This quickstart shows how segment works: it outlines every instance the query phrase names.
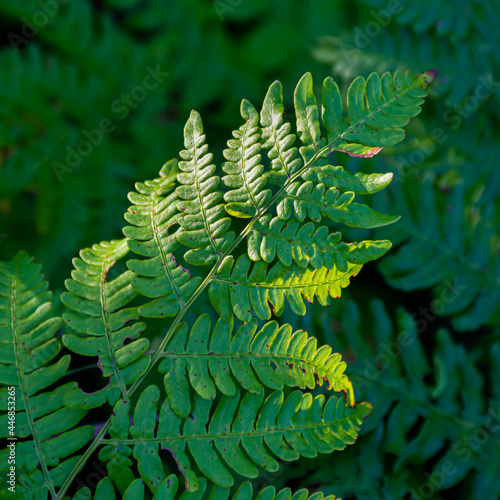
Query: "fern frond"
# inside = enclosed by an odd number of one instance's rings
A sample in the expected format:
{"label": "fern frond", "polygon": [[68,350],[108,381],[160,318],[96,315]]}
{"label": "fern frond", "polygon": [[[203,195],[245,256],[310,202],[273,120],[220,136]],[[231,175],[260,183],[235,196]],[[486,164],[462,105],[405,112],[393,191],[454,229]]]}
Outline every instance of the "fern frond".
{"label": "fern frond", "polygon": [[138,277],[132,281],[133,288],[143,296],[156,299],[139,307],[139,314],[144,317],[152,317],[175,316],[185,304],[188,298],[200,284],[200,278],[192,278],[187,270],[177,264],[173,252],[180,247],[178,240],[178,230],[170,229],[182,218],[177,210],[178,195],[174,188],[173,180],[175,177],[177,162],[173,160],[163,166],[159,179],[136,184],[137,192],[129,192],[129,198],[134,204],[125,215],[126,220],[135,226],[124,227],[123,233],[129,238],[128,245],[135,254],[148,258],[143,260],[132,259],[127,261],[127,267]]}
{"label": "fern frond", "polygon": [[239,130],[233,132],[234,139],[228,141],[229,149],[224,150],[224,156],[228,161],[223,164],[223,170],[227,175],[222,178],[224,185],[230,188],[224,195],[224,199],[227,203],[224,208],[230,215],[243,218],[252,218],[264,208],[271,198],[272,192],[268,189],[263,189],[267,182],[263,175],[264,167],[259,164],[261,157],[259,153],[261,147],[259,129],[259,115],[253,106],[248,101],[243,100],[241,106],[241,116],[246,120]]}
{"label": "fern frond", "polygon": [[[80,257],[73,260],[75,269],[72,273],[72,279],[66,280],[66,286],[69,291],[61,295],[61,299],[64,304],[79,314],[67,313],[62,316],[67,325],[78,333],[63,336],[63,344],[74,352],[86,356],[99,356],[99,366],[104,377],[109,377],[109,384],[102,389],[91,394],[77,391],[67,396],[65,402],[73,408],[90,408],[102,405],[107,401],[113,406],[121,395],[127,394],[127,387],[140,377],[149,366],[150,356],[145,353],[149,345],[149,340],[139,337],[145,327],[145,323],[135,322],[139,317],[136,307],[125,308],[137,294],[132,285],[134,274],[129,270],[108,282],[107,276],[114,263],[128,253],[127,239],[101,243],[80,252]],[[125,346],[125,339],[134,340]]]}
{"label": "fern frond", "polygon": [[209,413],[213,403],[195,394],[192,412],[186,420],[178,417],[172,409],[167,398],[161,405],[157,430],[156,425],[159,391],[156,386],[149,386],[141,395],[134,411],[134,426],[130,427],[131,438],[128,437],[130,401],[122,400],[116,405],[109,432],[110,438],[102,441],[107,445],[100,451],[100,458],[105,459],[121,447],[129,453],[133,450],[141,476],[154,493],[166,476],[158,456],[158,448],[167,449],[172,453],[186,481],[186,489],[194,491],[200,487],[192,466],[192,459],[205,476],[218,485],[229,488],[233,483],[233,476],[226,466],[245,477],[257,477],[258,471],[257,466],[270,471],[276,471],[279,465],[272,455],[284,461],[294,461],[300,456],[315,457],[318,453],[330,453],[335,450],[342,450],[349,444],[354,443],[362,420],[371,412],[371,406],[363,403],[354,408],[347,407],[342,399],[332,397],[326,402],[322,395],[316,397],[296,391],[290,394],[285,400],[282,392],[273,392],[264,402],[264,393],[257,395],[249,392],[240,400],[239,390],[232,396],[223,396],[216,407],[209,423]]}
{"label": "fern frond", "polygon": [[[198,478],[198,490],[194,492],[190,491],[183,491],[179,498],[179,482],[176,474],[171,474],[162,482],[151,500],[175,500],[176,496],[180,500],[229,500],[231,493],[231,488],[211,484],[204,478]],[[253,488],[251,482],[244,482],[232,496],[230,500],[343,500],[333,495],[325,496],[320,492],[309,495],[308,490],[302,489],[293,494],[289,488],[284,488],[277,493],[273,486],[266,487],[255,496],[253,494]],[[123,500],[143,500],[147,498],[144,483],[141,479],[135,479],[128,487],[123,495]],[[98,485],[93,500],[115,500],[116,496],[112,481],[108,478],[104,478]],[[84,488],[77,493],[73,500],[92,500],[89,488]]]}
{"label": "fern frond", "polygon": [[[399,12],[395,18],[398,24],[411,26],[414,31],[422,37],[424,33],[435,29],[441,40],[450,39],[455,43],[459,42],[467,36],[469,42],[476,34],[483,35],[483,43],[493,46],[497,38],[495,22],[500,13],[498,4],[494,2],[476,2],[470,3],[466,0],[460,0],[452,5],[443,1],[437,1],[425,0],[415,3],[410,0],[403,0],[398,7]],[[364,3],[375,7],[383,4],[382,0],[360,0]]]}
{"label": "fern frond", "polygon": [[391,224],[397,221],[400,217],[383,214],[376,212],[366,205],[353,203],[355,194],[349,191],[341,194],[337,188],[333,187],[326,190],[323,184],[313,184],[310,180],[303,183],[298,182],[290,183],[277,206],[278,217],[287,221],[292,215],[302,223],[306,217],[318,223],[322,216],[329,218],[333,221],[354,227],[372,228]]}
{"label": "fern frond", "polygon": [[[455,185],[450,192],[444,192],[429,179],[425,179],[417,186],[412,182],[405,183],[400,190],[387,200],[389,209],[396,209],[405,216],[406,224],[394,235],[389,233],[398,249],[380,263],[379,268],[390,284],[397,289],[412,290],[431,287],[436,300],[440,301],[439,314],[450,316],[455,327],[460,330],[473,330],[486,323],[499,324],[497,305],[500,299],[500,267],[498,230],[493,220],[496,207],[494,200],[486,201],[482,207],[480,202],[473,203],[471,212],[466,210],[466,206],[471,203],[466,195],[466,188],[463,183]],[[444,213],[443,218],[436,218],[435,213]],[[478,224],[480,219],[493,222]]]}
{"label": "fern frond", "polygon": [[213,175],[216,169],[215,165],[211,164],[212,154],[207,152],[209,147],[205,142],[201,118],[197,112],[193,110],[184,130],[185,148],[180,154],[183,161],[179,162],[179,167],[182,172],[176,177],[181,185],[176,190],[181,200],[177,204],[179,211],[185,214],[179,221],[184,230],[178,234],[178,238],[181,243],[193,249],[186,253],[185,258],[188,263],[199,265],[207,265],[217,263],[233,241],[235,236],[233,232],[228,232],[231,222],[229,218],[223,217],[225,213],[223,204],[219,203],[223,196],[221,191],[217,189],[221,178]]}
{"label": "fern frond", "polygon": [[[318,230],[318,243],[332,245],[334,252],[320,248],[322,263],[317,269],[297,251],[293,261],[285,264],[282,249],[277,259],[251,261],[246,252],[239,256],[238,246],[277,214],[278,235],[283,235],[279,220],[294,218],[301,224],[307,216],[317,220],[323,215],[355,227],[376,227],[398,219],[377,213],[365,205],[352,203],[356,193],[362,195],[382,190],[392,178],[387,175],[351,175],[326,163],[329,152],[339,150],[360,156],[373,156],[384,146],[398,142],[404,137],[401,127],[419,112],[426,86],[435,75],[433,71],[414,76],[409,70],[404,77],[399,74],[355,80],[348,96],[349,123],[343,121],[339,90],[331,80],[324,81],[323,122],[328,131],[324,138],[309,73],[301,79],[294,94],[301,160],[296,153],[293,134],[282,123],[281,96],[269,97],[260,116],[246,100],[241,107],[245,122],[227,144],[224,181],[221,185],[204,137],[200,116],[193,110],[185,128],[185,149],[178,165],[175,159],[164,166],[158,179],[137,185],[126,219],[133,225],[124,231],[128,239],[98,246],[82,257],[89,275],[77,275],[66,285],[71,293],[65,295],[65,304],[104,323],[106,345],[104,375],[110,377],[109,386],[93,394],[92,405],[116,401],[113,414],[87,451],[89,457],[100,445],[99,458],[106,462],[110,479],[122,495],[134,484],[134,494],[142,494],[134,473],[135,467],[153,495],[166,478],[158,447],[170,449],[185,477],[188,491],[199,490],[198,473],[225,488],[234,483],[227,466],[246,477],[256,477],[259,466],[274,471],[278,465],[272,454],[285,461],[341,449],[354,441],[361,421],[371,410],[369,404],[354,405],[353,391],[339,356],[325,346],[316,351],[316,340],[271,322],[258,331],[255,316],[264,320],[283,313],[286,297],[294,313],[302,315],[307,311],[303,299],[328,305],[360,270],[363,263],[388,250],[389,242],[362,242],[347,250],[340,242],[340,235],[317,227],[316,222],[290,226],[299,231]],[[132,351],[114,344],[113,332],[123,342],[120,309],[131,322],[140,317],[174,317],[151,360],[143,353],[148,343],[134,339]],[[208,316],[201,316],[187,339],[188,328],[180,322],[193,303],[207,287],[209,298],[221,319],[211,333]],[[134,408],[134,424],[129,430],[131,398],[158,361],[168,397],[157,414],[158,386],[148,386]],[[286,398],[280,390],[287,386],[314,388],[325,380],[328,388],[347,392],[349,405],[335,397],[328,400],[296,391]],[[202,282],[176,263],[180,243],[191,249],[183,256],[188,263],[212,265]],[[127,261],[128,271],[106,284],[106,273],[116,258],[125,257],[129,248],[144,259]],[[229,229],[231,221],[227,214],[240,218],[251,217],[237,238]],[[273,147],[280,158],[271,168],[260,164],[263,143],[273,165]],[[141,307],[126,307],[136,295],[155,299]],[[233,316],[246,323],[231,337]],[[80,393],[65,403],[75,405],[89,402]],[[231,374],[246,392],[240,404],[240,394]],[[267,181],[279,179],[277,186],[267,190]],[[78,465],[63,486],[67,487],[79,469]],[[114,306],[105,314],[108,299]],[[264,401],[267,389],[276,390]],[[78,340],[85,344],[88,334]],[[217,400],[217,388],[223,395]]]}
{"label": "fern frond", "polygon": [[232,256],[225,259],[214,277],[209,289],[209,295],[212,305],[224,320],[228,321],[233,313],[242,321],[248,321],[252,319],[252,309],[260,319],[271,319],[271,303],[275,315],[280,316],[285,306],[285,296],[295,314],[305,315],[306,309],[302,296],[311,303],[316,295],[321,305],[329,305],[329,297],[339,298],[342,289],[348,286],[350,277],[355,276],[361,269],[360,265],[348,264],[347,271],[343,272],[336,268],[330,269],[323,267],[319,269],[309,268],[303,269],[294,263],[289,267],[279,262],[275,264],[269,269],[267,263],[258,260],[251,268],[251,262],[247,255],[241,255],[235,263]]}
{"label": "fern frond", "polygon": [[303,164],[300,158],[297,157],[298,153],[298,149],[292,145],[296,142],[296,134],[290,133],[292,124],[283,121],[284,104],[283,103],[282,86],[280,82],[276,80],[269,88],[263,103],[262,110],[260,114],[260,121],[262,129],[262,150],[268,150],[267,155],[270,160],[271,172],[267,172],[267,176],[270,182],[279,183],[280,179],[290,179],[298,170]]}
{"label": "fern frond", "polygon": [[345,391],[349,405],[354,406],[354,395],[350,381],[344,373],[345,365],[338,354],[332,354],[331,348],[327,345],[317,350],[317,340],[301,330],[294,333],[289,325],[279,326],[277,322],[268,322],[257,333],[257,319],[252,319],[232,335],[233,321],[219,320],[211,333],[209,315],[203,315],[196,322],[189,334],[187,325],[183,323],[166,347],[162,362],[159,366],[159,371],[164,374],[165,389],[172,408],[179,416],[187,417],[191,410],[190,386],[204,399],[215,399],[217,388],[223,395],[232,396],[237,392],[235,383],[229,375],[231,373],[244,389],[256,394],[261,394],[264,386],[276,390],[282,390],[284,386],[314,389],[325,382],[327,389],[332,389],[336,392]]}
{"label": "fern frond", "polygon": [[[39,268],[25,252],[19,252],[10,262],[0,263],[0,383],[4,386],[0,390],[1,426],[0,437],[7,438],[7,445],[0,453],[0,470],[7,471],[16,466],[18,480],[15,489],[27,498],[46,498],[48,493],[55,495],[55,489],[61,485],[78,460],[78,456],[70,457],[90,440],[94,431],[92,426],[77,426],[88,411],[66,408],[63,403],[64,396],[78,388],[76,383],[61,384],[53,390],[46,389],[62,380],[70,363],[70,356],[66,355],[56,359],[62,346],[56,335],[61,323],[61,318],[51,317],[51,296]],[[13,455],[9,453],[11,449],[8,445],[15,446]]]}
{"label": "fern frond", "polygon": [[252,228],[248,241],[248,253],[250,258],[256,262],[262,259],[268,263],[273,262],[276,256],[284,266],[290,266],[294,261],[300,268],[306,268],[309,264],[316,269],[324,267],[331,269],[335,266],[342,272],[346,272],[348,268],[348,262],[352,264],[364,264],[372,260],[376,260],[387,252],[391,246],[390,241],[366,241],[348,244],[340,241],[342,236],[339,232],[329,234],[329,229],[325,226],[315,227],[312,221],[302,225],[295,221],[286,222],[279,218],[265,215]]}

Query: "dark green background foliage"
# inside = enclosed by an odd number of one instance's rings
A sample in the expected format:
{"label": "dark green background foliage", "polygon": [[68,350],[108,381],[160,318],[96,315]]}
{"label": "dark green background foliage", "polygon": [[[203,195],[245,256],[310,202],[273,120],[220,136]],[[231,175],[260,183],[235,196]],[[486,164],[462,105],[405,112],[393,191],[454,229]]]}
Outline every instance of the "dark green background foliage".
{"label": "dark green background foliage", "polygon": [[[387,190],[366,200],[381,212],[403,215],[396,224],[374,230],[346,230],[343,235],[357,241],[368,238],[392,240],[393,248],[380,261],[366,265],[343,296],[326,309],[314,303],[300,320],[286,309],[281,320],[304,329],[343,355],[359,401],[371,401],[376,409],[363,426],[357,444],[341,453],[282,465],[278,473],[263,476],[253,483],[316,489],[348,499],[494,499],[500,496],[500,393],[499,381],[500,289],[499,231],[500,207],[500,89],[500,4],[495,0],[357,0],[277,1],[251,0],[182,1],[146,0],[61,1],[53,15],[44,13],[43,2],[0,0],[3,36],[0,51],[0,260],[10,260],[18,249],[25,249],[41,264],[55,294],[56,314],[61,307],[58,297],[78,250],[103,239],[119,238],[133,182],[155,177],[160,167],[182,149],[182,130],[192,108],[200,112],[216,163],[220,163],[226,139],[237,124],[241,97],[258,104],[275,78],[283,82],[286,107],[292,118],[292,90],[302,73],[312,71],[317,86],[330,73],[343,91],[355,76],[411,67],[415,73],[431,68],[440,69],[422,113],[408,125],[406,140],[371,159],[331,156],[351,172],[394,172],[394,180]],[[211,307],[203,300],[192,313],[191,320]]]}

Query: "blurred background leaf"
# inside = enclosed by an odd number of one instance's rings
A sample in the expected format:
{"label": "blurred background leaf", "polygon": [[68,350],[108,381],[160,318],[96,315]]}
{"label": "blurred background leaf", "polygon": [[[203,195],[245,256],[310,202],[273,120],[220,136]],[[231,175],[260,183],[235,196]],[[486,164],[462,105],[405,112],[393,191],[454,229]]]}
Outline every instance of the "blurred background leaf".
{"label": "blurred background leaf", "polygon": [[[399,223],[376,230],[345,229],[344,235],[355,241],[367,238],[391,239],[394,248],[376,264],[368,264],[344,295],[326,311],[313,306],[300,321],[286,310],[282,319],[311,332],[344,355],[359,398],[376,404],[357,446],[337,456],[283,466],[278,474],[259,478],[255,484],[318,488],[346,499],[499,498],[498,433],[487,427],[488,417],[499,412],[498,360],[500,332],[500,228],[500,60],[500,5],[497,0],[365,0],[267,1],[232,0],[165,2],[158,0],[22,0],[0,0],[2,36],[0,57],[0,260],[9,260],[21,248],[36,256],[54,290],[56,310],[61,308],[57,298],[79,249],[103,239],[120,238],[132,183],[150,178],[182,148],[182,129],[193,107],[201,113],[217,163],[236,123],[241,98],[258,103],[273,80],[282,80],[287,100],[301,75],[310,70],[318,87],[325,76],[332,75],[344,93],[355,76],[411,67],[414,73],[435,67],[440,70],[422,114],[411,121],[405,142],[368,160],[333,153],[330,163],[343,165],[350,171],[394,172],[391,188],[367,201],[378,211],[403,215]],[[380,344],[392,345],[403,331],[412,337],[411,347],[394,356],[385,367]],[[478,438],[477,429],[486,429],[486,439]],[[211,309],[204,301],[197,312]],[[285,104],[291,119],[292,101]],[[372,365],[372,382],[366,369]]]}

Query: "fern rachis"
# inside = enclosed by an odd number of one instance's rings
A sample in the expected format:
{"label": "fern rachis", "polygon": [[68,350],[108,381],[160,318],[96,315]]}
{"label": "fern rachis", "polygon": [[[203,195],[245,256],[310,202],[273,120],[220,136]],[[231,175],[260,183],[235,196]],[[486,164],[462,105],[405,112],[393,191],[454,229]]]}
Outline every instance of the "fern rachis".
{"label": "fern rachis", "polygon": [[[136,479],[129,456],[134,456],[140,476],[153,496],[164,490],[168,480],[157,447],[170,449],[186,478],[186,491],[201,491],[206,483],[196,475],[200,473],[228,494],[234,478],[226,465],[245,477],[255,477],[260,467],[272,470],[278,465],[272,454],[284,461],[338,450],[355,441],[361,420],[370,412],[369,404],[355,404],[352,386],[344,372],[345,364],[326,346],[316,349],[316,340],[271,321],[258,330],[256,317],[266,321],[282,314],[287,302],[296,314],[306,314],[304,299],[327,305],[360,270],[363,264],[384,254],[391,245],[386,241],[344,244],[339,233],[330,231],[330,223],[319,226],[321,217],[356,227],[379,227],[399,218],[378,213],[363,204],[353,203],[355,196],[381,191],[390,180],[386,175],[354,175],[328,164],[328,154],[335,150],[368,158],[405,137],[401,128],[419,111],[434,71],[415,76],[409,71],[405,74],[373,76],[355,79],[348,92],[348,118],[344,121],[340,92],[332,79],[324,80],[321,121],[309,73],[300,80],[295,95],[299,149],[289,123],[283,123],[282,87],[277,81],[270,87],[260,114],[245,100],[240,110],[245,123],[234,133],[225,151],[224,176],[220,180],[204,137],[200,116],[193,110],[185,128],[185,147],[180,162],[170,161],[162,168],[159,179],[136,184],[137,192],[128,196],[133,205],[126,215],[125,239],[101,243],[81,252],[62,300],[74,312],[63,314],[68,330],[62,339],[65,346],[79,355],[96,356],[107,385],[89,395],[75,388],[63,398],[69,411],[82,411],[109,403],[114,412],[56,492],[46,469],[41,472],[53,497],[60,500],[89,456],[100,446],[99,457],[108,463],[109,476],[98,488],[96,497],[116,489],[125,496],[146,494]],[[211,331],[209,316],[201,316],[190,331],[182,319],[207,287],[209,300],[220,319]],[[142,318],[174,318],[150,359]],[[143,390],[133,409],[131,398],[156,365],[164,378],[166,398],[158,410],[160,389],[154,384]],[[339,399],[295,391],[284,397],[284,386],[312,389],[326,380],[326,390],[345,391],[349,406]],[[182,245],[188,249],[183,256],[188,265],[212,267],[203,277],[194,276],[178,262]],[[111,267],[122,258],[129,269],[112,280],[107,280]],[[233,219],[250,220],[237,236],[230,230]],[[233,253],[246,238],[248,250],[238,257]],[[261,164],[261,154],[267,152],[269,168]],[[226,438],[237,460],[221,444]],[[128,429],[130,409],[134,411],[134,425]],[[245,423],[236,411],[253,417]],[[233,333],[234,321],[242,325]],[[128,258],[129,251],[142,258]]]}

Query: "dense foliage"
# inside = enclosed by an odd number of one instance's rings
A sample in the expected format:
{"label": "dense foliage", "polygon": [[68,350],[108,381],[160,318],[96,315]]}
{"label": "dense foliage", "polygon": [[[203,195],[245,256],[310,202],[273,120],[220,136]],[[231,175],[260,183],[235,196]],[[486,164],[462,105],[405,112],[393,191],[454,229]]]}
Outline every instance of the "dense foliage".
{"label": "dense foliage", "polygon": [[[496,498],[500,493],[499,392],[497,367],[500,300],[499,220],[500,216],[499,117],[498,4],[494,0],[447,2],[363,0],[247,2],[232,0],[164,3],[158,0],[13,2],[0,0],[4,36],[1,48],[0,261],[1,285],[0,336],[2,348],[11,342],[10,282],[17,275],[19,332],[32,356],[2,354],[3,367],[22,363],[42,443],[55,449],[44,466],[35,462],[22,402],[18,395],[18,429],[26,444],[16,446],[20,465],[34,472],[24,485],[28,489],[44,484],[49,473],[56,490],[76,464],[75,452],[109,429],[107,449],[91,451],[68,493],[87,486],[98,495],[105,498],[129,488],[129,499],[152,491],[138,478],[157,467],[144,449],[130,448],[130,439],[156,439],[147,426],[128,425],[134,415],[145,421],[168,400],[175,401],[170,425],[198,410],[201,429],[211,415],[249,410],[245,394],[272,394],[276,405],[300,404],[294,387],[328,397],[333,389],[374,405],[373,414],[363,423],[357,443],[341,452],[296,460],[275,453],[267,470],[227,457],[217,447],[220,464],[235,481],[232,491],[202,478],[197,460],[187,442],[185,464],[201,492],[220,498],[249,498],[253,492],[272,484],[259,498],[291,498],[289,487],[348,499]],[[247,225],[294,171],[315,152],[306,132],[281,125],[294,120],[293,86],[307,70],[315,76],[314,94],[321,96],[321,80],[331,72],[345,104],[348,85],[358,76],[410,68],[416,73],[432,68],[440,70],[423,111],[406,126],[406,139],[366,159],[333,151],[329,169],[316,170],[288,184],[288,198],[275,199],[277,210]],[[275,78],[284,84],[282,122],[242,104],[243,124],[226,146],[241,97],[258,104]],[[249,181],[238,151],[242,142],[269,161],[266,184]],[[334,269],[338,276],[357,274],[362,263],[381,258],[365,267],[341,295],[336,284],[320,291],[313,285],[323,269]],[[286,356],[275,343],[278,330],[304,346],[303,374],[298,364],[287,373]],[[157,498],[183,492],[176,462],[161,455],[166,471]],[[132,408],[121,407],[113,427],[106,427],[110,405],[132,390]],[[301,152],[283,156],[271,146],[278,138],[288,148],[296,131],[303,144]],[[212,160],[222,181],[210,183],[197,201],[192,180],[213,177]],[[270,283],[292,286],[294,272],[306,278],[298,292],[269,291]],[[190,299],[206,277],[213,259],[220,264],[208,291]],[[173,338],[158,316],[176,316],[189,304]],[[250,378],[230,356],[245,349],[253,374]],[[144,211],[156,214],[158,234],[143,228]],[[44,388],[36,370],[48,360],[52,379]],[[214,158],[210,160],[201,142],[201,114]],[[158,363],[138,392],[134,392],[152,359]],[[38,406],[37,394],[46,387],[52,405]],[[315,351],[330,361],[329,369],[314,367]],[[215,348],[228,353],[219,372],[215,366]],[[34,256],[54,293],[51,297],[39,269],[19,248]],[[176,210],[183,213],[175,233],[167,230]],[[184,151],[157,174],[164,161],[179,154],[186,120]],[[371,209],[379,214],[375,225],[362,218]],[[386,146],[379,135],[373,144],[364,136],[366,148]],[[320,198],[327,206],[351,207],[344,212],[313,204]],[[215,330],[224,344],[207,348]],[[104,296],[108,323],[99,330]],[[278,84],[271,85],[267,100],[281,94]],[[82,341],[87,325],[100,334]],[[246,243],[227,253],[242,234]],[[351,226],[353,211],[364,229]],[[318,410],[334,404],[315,399]],[[137,404],[141,392],[151,404]],[[351,144],[338,148],[359,154]],[[356,202],[349,198],[344,191],[356,191]],[[13,377],[9,367],[0,382]],[[136,192],[125,198],[137,179]],[[1,411],[8,408],[1,392]],[[181,186],[171,184],[178,173]]]}

